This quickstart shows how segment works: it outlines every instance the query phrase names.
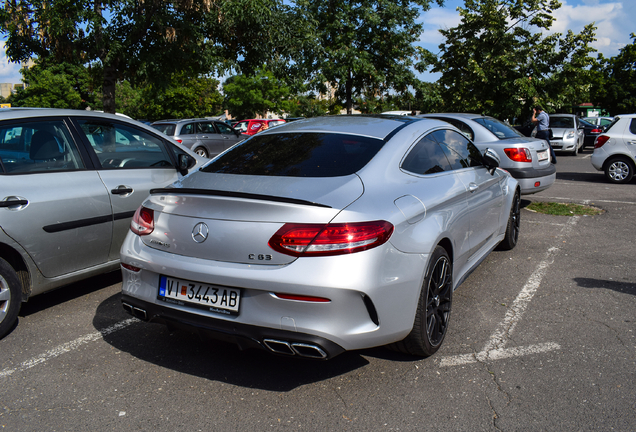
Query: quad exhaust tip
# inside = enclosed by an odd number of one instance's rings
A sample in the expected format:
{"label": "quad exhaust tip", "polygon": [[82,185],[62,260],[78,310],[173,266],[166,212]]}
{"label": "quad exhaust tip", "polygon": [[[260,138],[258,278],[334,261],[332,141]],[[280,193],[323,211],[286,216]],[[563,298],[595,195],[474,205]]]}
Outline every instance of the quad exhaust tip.
{"label": "quad exhaust tip", "polygon": [[315,345],[296,342],[292,342],[270,339],[264,339],[263,344],[271,351],[279,354],[290,355],[297,355],[302,357],[318,359],[323,359],[327,358],[327,353],[319,347]]}
{"label": "quad exhaust tip", "polygon": [[142,320],[147,321],[148,319],[147,312],[143,309],[133,306],[127,303],[123,302],[122,305],[125,310],[132,315]]}

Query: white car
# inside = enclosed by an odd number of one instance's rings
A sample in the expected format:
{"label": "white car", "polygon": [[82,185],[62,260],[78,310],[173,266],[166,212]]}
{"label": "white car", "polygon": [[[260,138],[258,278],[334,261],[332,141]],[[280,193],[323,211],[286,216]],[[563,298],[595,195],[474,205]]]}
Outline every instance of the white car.
{"label": "white car", "polygon": [[630,182],[633,176],[636,165],[636,114],[629,114],[615,117],[614,122],[608,126],[605,132],[597,137],[595,141],[594,150],[591,159],[592,164],[598,171],[604,171],[606,177],[610,182],[617,183],[626,183]]}

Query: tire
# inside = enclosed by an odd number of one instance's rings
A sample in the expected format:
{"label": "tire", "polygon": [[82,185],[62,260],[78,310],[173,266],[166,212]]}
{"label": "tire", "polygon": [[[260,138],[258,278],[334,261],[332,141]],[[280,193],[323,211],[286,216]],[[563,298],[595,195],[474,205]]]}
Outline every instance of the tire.
{"label": "tire", "polygon": [[512,204],[506,228],[505,237],[499,244],[497,248],[499,250],[511,250],[517,245],[520,228],[520,195],[519,191],[516,191]]}
{"label": "tire", "polygon": [[575,147],[571,154],[573,155],[571,156],[577,156],[578,154],[579,147],[578,146],[578,141],[575,145]]}
{"label": "tire", "polygon": [[634,174],[634,164],[630,159],[624,156],[611,157],[605,164],[604,170],[606,178],[612,183],[621,184],[630,182]]}
{"label": "tire", "polygon": [[203,147],[198,147],[193,151],[197,154],[205,158],[209,158],[207,150]]}
{"label": "tire", "polygon": [[412,330],[406,338],[399,342],[389,345],[389,348],[406,354],[423,357],[431,356],[440,348],[447,332],[451,311],[453,290],[452,281],[452,265],[448,254],[444,248],[438,245],[431,256],[418,302],[416,313]]}
{"label": "tire", "polygon": [[5,260],[0,258],[0,340],[14,327],[20,309],[22,300],[21,295],[21,285],[17,275],[13,268]]}

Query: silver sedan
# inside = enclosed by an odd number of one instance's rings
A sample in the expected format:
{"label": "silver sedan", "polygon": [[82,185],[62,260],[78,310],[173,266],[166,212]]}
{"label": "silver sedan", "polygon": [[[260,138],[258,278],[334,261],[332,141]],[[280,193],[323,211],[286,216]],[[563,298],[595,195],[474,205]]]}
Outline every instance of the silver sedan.
{"label": "silver sedan", "polygon": [[229,150],[168,188],[155,189],[138,210],[121,250],[123,308],[138,318],[234,342],[242,348],[258,347],[280,354],[325,359],[345,351],[387,345],[414,356],[430,356],[440,348],[448,329],[453,292],[494,248],[512,249],[519,236],[520,190],[517,181],[498,167],[498,156],[489,150],[482,153],[449,122],[400,116],[338,116],[299,120],[256,135]]}

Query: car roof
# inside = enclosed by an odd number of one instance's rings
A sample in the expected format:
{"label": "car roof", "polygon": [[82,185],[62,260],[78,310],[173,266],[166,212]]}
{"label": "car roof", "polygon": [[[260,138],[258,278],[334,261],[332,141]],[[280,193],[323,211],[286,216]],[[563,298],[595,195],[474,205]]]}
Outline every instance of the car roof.
{"label": "car roof", "polygon": [[195,121],[219,122],[222,123],[224,122],[217,119],[203,118],[190,118],[188,119],[171,119],[159,120],[152,123],[153,124],[177,123]]}
{"label": "car roof", "polygon": [[415,116],[423,118],[429,117],[442,116],[452,118],[463,119],[467,119],[472,120],[472,119],[481,117],[486,118],[492,118],[491,116],[487,116],[482,114],[468,113],[428,113],[426,114],[422,114]]}
{"label": "car roof", "polygon": [[110,114],[89,110],[78,110],[68,109],[46,108],[18,107],[12,107],[10,108],[4,108],[0,109],[0,120],[11,119],[16,119],[47,116],[49,117],[60,116],[78,116],[99,117],[101,118],[108,117],[120,120],[132,120],[129,116]]}
{"label": "car roof", "polygon": [[440,126],[448,126],[447,124],[430,119],[420,119],[408,116],[392,115],[337,115],[333,116],[314,117],[307,119],[288,122],[273,129],[260,133],[264,134],[279,133],[294,133],[298,132],[309,133],[341,133],[372,137],[372,138],[385,139],[405,126],[416,122],[427,121],[439,123]]}

